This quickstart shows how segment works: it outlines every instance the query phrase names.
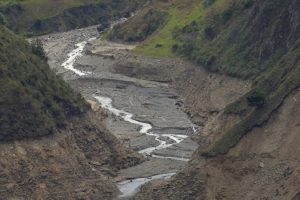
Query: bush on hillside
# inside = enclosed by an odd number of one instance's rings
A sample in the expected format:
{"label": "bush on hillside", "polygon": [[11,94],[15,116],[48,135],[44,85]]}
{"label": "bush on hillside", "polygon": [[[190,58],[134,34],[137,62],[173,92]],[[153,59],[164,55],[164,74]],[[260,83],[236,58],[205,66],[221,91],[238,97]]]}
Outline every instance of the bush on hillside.
{"label": "bush on hillside", "polygon": [[3,14],[3,13],[0,12],[0,25],[2,25],[6,26],[8,23],[7,19],[6,18]]}
{"label": "bush on hillside", "polygon": [[265,98],[266,98],[265,92],[264,94],[262,91],[257,90],[253,90],[247,97],[248,105],[254,107],[258,107],[258,108],[263,106],[266,102]]}
{"label": "bush on hillside", "polygon": [[33,53],[40,57],[42,59],[46,61],[48,60],[48,59],[45,52],[42,42],[40,39],[37,39],[33,41],[32,44],[32,49]]}
{"label": "bush on hillside", "polygon": [[34,137],[51,134],[56,129],[63,126],[68,118],[74,115],[79,115],[87,110],[87,105],[80,95],[72,90],[66,83],[52,72],[47,64],[46,60],[41,58],[42,49],[30,46],[23,38],[15,35],[5,27],[0,27],[0,94],[0,140],[11,140]]}
{"label": "bush on hillside", "polygon": [[[108,36],[110,40],[119,40],[127,42],[139,42],[144,40],[149,36],[155,32],[158,28],[164,24],[168,17],[168,13],[163,11],[153,10],[155,9],[150,9],[146,12],[141,14],[143,16],[137,16],[130,22],[125,22],[124,24],[116,26],[111,32]],[[139,21],[134,21],[136,19]]]}

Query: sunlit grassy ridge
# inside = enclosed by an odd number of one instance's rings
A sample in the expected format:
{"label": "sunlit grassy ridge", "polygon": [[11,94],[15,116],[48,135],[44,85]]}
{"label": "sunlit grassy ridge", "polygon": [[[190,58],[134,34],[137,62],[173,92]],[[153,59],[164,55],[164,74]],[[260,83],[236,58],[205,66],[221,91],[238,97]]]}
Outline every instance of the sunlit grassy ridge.
{"label": "sunlit grassy ridge", "polygon": [[[199,1],[190,1],[190,4],[181,4],[187,2],[177,3],[172,6],[172,3],[164,5],[162,4],[160,9],[166,9],[168,13],[169,18],[165,25],[153,35],[151,36],[139,46],[135,50],[135,52],[138,53],[150,55],[155,56],[172,56],[172,47],[177,41],[173,37],[173,30],[176,28],[181,28],[202,16],[205,12],[205,9],[202,3],[198,0]],[[158,44],[163,45],[159,48],[156,48],[157,43]]]}
{"label": "sunlit grassy ridge", "polygon": [[[157,0],[155,0],[147,7],[141,10],[136,17],[133,18],[130,22],[123,25],[124,29],[130,29],[130,26],[133,26],[140,21],[134,18],[144,18],[149,8],[162,11],[163,12],[167,12],[168,16],[168,20],[153,34],[149,37],[133,51],[138,54],[143,54],[155,56],[170,56],[174,55],[172,50],[173,46],[180,43],[179,39],[174,38],[174,31],[179,30],[183,28],[193,22],[198,21],[209,12],[212,8],[205,5],[202,0],[190,0],[182,1],[174,0],[165,2]],[[222,0],[215,0],[213,6],[212,4],[213,9],[221,9],[226,1]]]}

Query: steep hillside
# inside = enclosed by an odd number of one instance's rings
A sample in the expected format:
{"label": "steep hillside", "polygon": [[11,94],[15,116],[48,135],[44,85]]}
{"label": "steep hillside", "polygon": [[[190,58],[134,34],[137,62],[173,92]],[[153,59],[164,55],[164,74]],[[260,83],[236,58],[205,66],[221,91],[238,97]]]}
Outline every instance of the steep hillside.
{"label": "steep hillside", "polygon": [[137,14],[138,16],[133,19],[132,21],[128,22],[128,26],[126,21],[124,24],[120,24],[116,26],[115,27],[109,35],[109,39],[112,40],[118,40],[128,42],[140,42],[144,40],[149,36],[154,33],[157,29],[164,25],[168,18],[168,14],[167,12],[154,9],[155,8],[145,7],[148,9],[142,10],[144,11]]}
{"label": "steep hillside", "polygon": [[[181,55],[189,59],[211,71],[242,78],[247,78],[253,80],[253,89],[238,101],[229,106],[226,110],[226,114],[232,114],[241,116],[240,122],[227,133],[224,138],[215,145],[206,155],[224,153],[238,142],[241,137],[254,127],[260,125],[269,119],[273,111],[277,109],[287,96],[300,85],[298,56],[299,52],[299,3],[295,1],[270,1],[240,0],[224,1],[220,0],[212,1],[192,1],[178,2],[174,0],[167,2],[153,1],[152,6],[162,9],[169,4],[171,10],[179,10],[179,8],[192,9],[188,14],[184,10],[179,14],[175,14],[176,18],[186,16],[173,26],[172,17],[160,28],[155,32],[139,46],[135,52],[153,55]],[[128,30],[137,20],[133,18],[125,24],[123,28]]]}
{"label": "steep hillside", "polygon": [[[184,1],[178,2],[174,0],[166,2],[154,1],[151,5],[160,9],[166,9],[162,4],[169,6],[169,10],[177,11],[181,8],[189,9],[189,12],[169,12],[169,19],[151,35],[136,49],[134,53],[159,56],[181,56],[210,71],[252,81],[252,90],[228,106],[214,118],[214,122],[209,121],[204,124],[204,129],[211,128],[211,130],[202,135],[200,141],[202,146],[195,154],[191,166],[177,176],[173,181],[151,188],[145,187],[137,199],[155,199],[159,198],[174,199],[292,199],[299,189],[298,168],[300,164],[300,159],[293,155],[291,148],[297,152],[297,147],[293,142],[299,140],[298,120],[299,116],[296,111],[298,95],[295,91],[300,87],[300,65],[299,61],[300,49],[300,2],[295,0],[269,0],[195,1]],[[138,22],[134,18],[125,24],[123,30],[134,25],[129,22]],[[176,24],[172,22],[173,16],[179,20],[179,16],[186,16]],[[211,124],[216,124],[212,129]]]}
{"label": "steep hillside", "polygon": [[85,112],[87,108],[86,104],[83,100],[80,95],[75,92],[51,71],[38,46],[31,46],[22,38],[13,34],[13,33],[4,27],[0,27],[0,48],[1,52],[0,57],[0,89],[1,93],[0,102],[0,136],[1,140],[6,140],[19,139],[29,137],[35,137],[50,134],[58,127],[62,127],[67,118],[74,115],[79,115]]}
{"label": "steep hillside", "polygon": [[[188,0],[184,1],[174,0],[169,1],[153,0],[141,9],[139,11],[133,18],[120,26],[115,27],[115,29],[109,34],[109,38],[115,40],[121,40],[123,39],[127,42],[134,42],[144,40],[142,44],[138,46],[135,52],[141,54],[151,55],[156,56],[168,56],[172,55],[172,46],[176,44],[176,40],[173,36],[173,30],[182,28],[186,25],[190,23],[195,19],[197,19],[202,16],[205,12],[205,7],[202,3],[201,4],[202,0]],[[154,24],[157,26],[152,26],[150,33],[146,27],[150,27],[150,24]],[[147,38],[143,37],[138,37],[135,35],[139,33],[144,36],[148,36]],[[152,14],[148,14],[153,10],[156,10]],[[125,38],[120,33],[125,33]],[[129,31],[130,30],[136,30],[134,31]]]}
{"label": "steep hillside", "polygon": [[60,1],[48,0],[34,1],[36,0],[14,1],[6,0],[1,2],[0,6],[0,10],[6,18],[8,22],[8,26],[14,31],[31,35],[43,34],[53,32],[62,31],[99,24],[106,26],[113,20],[121,17],[128,16],[140,5],[141,5],[146,1],[128,0],[124,1],[114,0],[113,1],[107,0],[64,0]]}
{"label": "steep hillside", "polygon": [[1,156],[0,161],[0,190],[1,198],[6,199],[112,199],[117,195],[118,191],[112,179],[116,174],[117,170],[131,166],[141,162],[141,157],[135,154],[131,151],[123,147],[116,138],[109,133],[102,124],[104,114],[99,111],[96,118],[94,113],[89,112],[85,116],[75,117],[68,121],[66,127],[57,131],[52,135],[40,137],[35,139],[30,138],[16,141],[1,142],[0,149]]}
{"label": "steep hillside", "polygon": [[100,109],[95,109],[93,113],[80,94],[75,92],[61,79],[52,72],[47,64],[47,60],[38,41],[36,45],[29,45],[25,39],[15,34],[2,26],[0,30],[0,90],[1,94],[0,101],[0,155],[0,190],[1,198],[8,199],[111,199],[117,194],[118,190],[111,180],[119,169],[135,165],[143,160],[141,156],[124,147],[116,138],[107,131],[103,123],[107,115]]}
{"label": "steep hillside", "polygon": [[194,21],[180,30],[175,31],[175,37],[179,41],[176,47],[177,52],[213,71],[219,71],[234,76],[245,78],[252,77],[265,70],[275,66],[279,59],[289,51],[299,38],[298,5],[297,1],[271,1],[239,0],[220,3],[222,5],[217,7],[216,2],[208,7],[207,14],[202,18]]}
{"label": "steep hillside", "polygon": [[300,160],[298,152],[299,152],[299,102],[300,98],[299,94],[299,90],[297,90],[285,100],[281,107],[274,113],[268,123],[256,128],[251,131],[241,140],[237,146],[233,148],[225,155],[206,159],[200,156],[199,152],[194,153],[194,158],[186,169],[178,174],[174,179],[169,182],[163,183],[154,183],[143,188],[142,192],[135,198],[137,199],[187,199],[209,200],[213,199],[232,200],[238,200],[242,199],[247,200],[259,199],[282,200],[294,200],[299,199],[299,185],[300,181],[299,172]]}
{"label": "steep hillside", "polygon": [[[253,89],[238,101],[229,106],[226,110],[226,114],[238,114],[241,118],[240,122],[226,133],[223,138],[210,149],[207,155],[212,155],[220,153],[226,153],[230,147],[235,146],[241,137],[255,127],[261,125],[269,119],[272,114],[282,103],[285,98],[293,91],[300,86],[300,64],[298,59],[300,52],[299,45],[300,39],[299,30],[300,26],[299,19],[299,14],[300,6],[299,2],[294,0],[288,1],[254,1],[246,4],[240,1],[234,1],[220,13],[232,12],[232,16],[220,31],[219,35],[212,39],[203,42],[203,46],[207,45],[205,50],[196,49],[191,52],[199,56],[197,61],[202,62],[210,70],[210,64],[218,71],[234,76],[245,77],[243,78],[252,77],[254,80]],[[205,56],[208,52],[212,52],[209,48],[216,48],[219,52],[215,57],[215,61],[211,63],[200,57]],[[217,20],[212,23],[217,27],[221,23]],[[202,47],[202,42],[198,46]],[[182,47],[188,43],[182,44]],[[200,33],[199,37],[203,37]]]}

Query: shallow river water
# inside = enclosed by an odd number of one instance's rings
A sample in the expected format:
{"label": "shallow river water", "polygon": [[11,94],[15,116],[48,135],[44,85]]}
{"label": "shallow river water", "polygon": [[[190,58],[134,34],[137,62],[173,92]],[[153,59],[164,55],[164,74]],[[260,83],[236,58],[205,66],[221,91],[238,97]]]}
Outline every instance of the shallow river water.
{"label": "shallow river water", "polygon": [[[86,46],[94,46],[99,40],[94,37],[96,33],[94,29],[88,29],[88,31],[80,30],[79,32],[73,31],[69,33],[56,34],[53,36],[47,36],[44,41],[45,47],[50,59],[49,63],[52,68],[61,73],[63,72],[63,78],[76,88],[86,97],[93,99],[101,105],[109,114],[106,124],[109,130],[120,139],[129,139],[131,147],[149,159],[140,165],[120,171],[120,175],[122,181],[116,183],[121,193],[120,198],[127,198],[135,194],[141,186],[150,181],[161,179],[168,179],[175,175],[177,171],[183,168],[195,149],[197,148],[197,144],[188,138],[196,131],[195,126],[191,123],[188,117],[181,109],[176,106],[177,98],[177,94],[165,84],[137,79],[118,74],[112,73],[110,69],[116,60],[108,60],[104,57],[85,54]],[[118,45],[107,43],[96,47],[98,49],[109,49],[109,52],[102,51],[103,55],[112,54],[114,50]],[[58,48],[62,39],[66,45],[62,48]],[[77,38],[82,36],[82,42]],[[66,54],[62,58],[58,56]]]}

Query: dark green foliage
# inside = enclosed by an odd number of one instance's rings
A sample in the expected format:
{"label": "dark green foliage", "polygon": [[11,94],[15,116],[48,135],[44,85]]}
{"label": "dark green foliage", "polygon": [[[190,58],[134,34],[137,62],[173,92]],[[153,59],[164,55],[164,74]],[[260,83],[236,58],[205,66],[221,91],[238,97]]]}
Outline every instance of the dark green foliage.
{"label": "dark green foliage", "polygon": [[46,61],[48,60],[48,59],[45,53],[43,45],[40,39],[35,39],[37,40],[32,41],[32,49],[33,53],[40,57],[42,59]]}
{"label": "dark green foliage", "polygon": [[173,36],[176,38],[181,39],[183,35],[184,39],[195,38],[198,33],[199,29],[199,26],[196,21],[194,21],[192,22],[188,25],[184,26],[180,31],[178,28],[175,28],[173,31]]}
{"label": "dark green foliage", "polygon": [[203,3],[206,7],[207,7],[214,3],[216,1],[214,0],[204,0]]}
{"label": "dark green foliage", "polygon": [[174,44],[172,47],[172,52],[176,52],[178,49],[179,45],[178,44]]}
{"label": "dark green foliage", "polygon": [[3,14],[3,13],[0,12],[0,25],[7,25],[8,23],[7,19],[6,18]]}
{"label": "dark green foliage", "polygon": [[107,22],[107,23],[102,22],[99,26],[98,24],[97,30],[99,33],[104,31],[110,27],[110,23]]}
{"label": "dark green foliage", "polygon": [[248,105],[250,106],[257,107],[261,107],[266,103],[265,101],[266,95],[262,92],[258,90],[253,90],[247,97]]}
{"label": "dark green foliage", "polygon": [[[11,4],[0,7],[0,11],[2,10],[8,21],[8,27],[13,31],[31,36],[34,35],[39,35],[54,32],[64,31],[72,29],[85,27],[93,25],[102,24],[105,26],[114,20],[123,17],[127,17],[146,1],[144,0],[101,0],[97,1],[88,1],[79,6],[71,6],[58,12],[53,12],[52,16],[50,11],[46,17],[42,12],[33,16],[28,7],[35,11],[33,2],[32,8],[21,3]],[[46,3],[50,4],[51,0]],[[55,2],[53,2],[54,6]]]}
{"label": "dark green foliage", "polygon": [[210,40],[214,39],[216,35],[213,27],[209,25],[206,27],[205,27],[204,31],[204,35],[205,39]]}
{"label": "dark green foliage", "polygon": [[237,144],[241,138],[255,127],[261,126],[268,121],[274,111],[278,109],[287,96],[300,86],[300,21],[294,17],[299,15],[300,5],[300,1],[294,0],[234,0],[220,10],[216,10],[197,22],[199,29],[196,34],[187,36],[186,30],[182,29],[180,34],[176,37],[180,39],[180,45],[176,48],[178,53],[183,55],[197,63],[202,65],[209,70],[223,73],[242,78],[250,78],[254,80],[253,89],[237,101],[228,106],[225,111],[226,114],[236,114],[240,116],[242,120],[225,133],[223,137],[209,148],[203,155],[210,156],[227,153],[229,149]]}
{"label": "dark green foliage", "polygon": [[231,8],[226,10],[222,13],[222,17],[223,23],[224,24],[228,21],[230,20],[233,15],[234,10],[232,9],[234,8]]}
{"label": "dark green foliage", "polygon": [[243,3],[245,9],[247,9],[254,5],[254,0],[244,0]]}
{"label": "dark green foliage", "polygon": [[[237,144],[241,138],[255,127],[261,126],[268,121],[273,112],[277,110],[287,96],[300,86],[300,22],[299,18],[300,4],[300,0],[230,0],[226,1],[204,1],[206,10],[201,17],[195,18],[188,25],[178,26],[166,26],[156,33],[158,38],[152,46],[157,47],[155,44],[166,44],[161,42],[164,36],[160,35],[161,31],[172,28],[172,51],[206,68],[207,70],[240,78],[254,80],[253,89],[247,94],[226,108],[225,114],[232,114],[239,115],[241,119],[232,129],[225,133],[221,139],[210,147],[204,155],[211,156],[228,152],[229,149]],[[121,32],[119,38],[124,39],[121,35],[129,35],[139,29],[145,15],[144,13],[131,20],[130,25],[135,24],[137,25],[132,29],[126,24],[117,30]],[[145,49],[149,46],[146,41]],[[172,6],[176,6],[175,2]]]}
{"label": "dark green foliage", "polygon": [[[271,1],[266,0],[262,1],[254,0],[234,0],[226,2],[223,7],[212,11],[198,21],[198,33],[191,36],[182,28],[180,37],[176,37],[180,39],[181,45],[178,49],[177,52],[213,71],[220,71],[232,76],[244,78],[252,78],[256,76],[261,72],[268,69],[288,51],[289,45],[295,42],[299,35],[299,24],[290,12],[289,9],[293,7],[295,13],[299,7],[299,3],[294,0],[285,1],[281,0]],[[190,51],[190,46],[193,46],[193,52]]]}
{"label": "dark green foliage", "polygon": [[22,38],[17,36],[2,26],[0,29],[0,91],[0,140],[9,140],[40,136],[52,133],[55,128],[63,126],[67,117],[83,113],[88,107],[80,95],[75,92],[50,70],[45,60],[40,58],[42,56],[36,53],[36,49],[31,46]]}
{"label": "dark green foliage", "polygon": [[111,2],[104,1],[100,3],[96,4],[90,4],[68,9],[64,11],[60,14],[46,19],[39,19],[35,21],[28,31],[33,32],[30,34],[42,34],[49,33],[55,31],[61,31],[83,27],[97,24],[101,24],[105,27],[115,18],[119,18],[126,15],[131,12],[135,9],[137,5],[128,3],[128,1],[114,1],[109,1]]}
{"label": "dark green foliage", "polygon": [[[261,126],[263,124],[268,121],[274,111],[278,109],[288,95],[290,94],[296,89],[300,87],[300,62],[299,58],[300,52],[300,37],[290,52],[285,55],[270,71],[266,72],[256,84],[255,89],[254,89],[237,101],[227,107],[226,112],[228,114],[232,113],[241,115],[241,121],[225,134],[221,139],[211,146],[209,150],[202,155],[207,156],[215,156],[215,155],[227,153],[229,149],[237,144],[241,138],[255,127]],[[265,100],[265,103],[257,109],[252,108],[248,106],[248,96],[254,96]],[[260,92],[257,92],[258,88]]]}
{"label": "dark green foliage", "polygon": [[115,27],[109,35],[109,39],[112,40],[119,40],[127,42],[137,42],[145,40],[146,38],[152,34],[161,26],[165,23],[168,17],[168,13],[163,11],[153,10],[155,9],[150,9],[146,12],[141,14],[143,15],[142,16],[135,18],[139,20],[137,21],[139,22],[131,23],[133,22],[123,24]]}

